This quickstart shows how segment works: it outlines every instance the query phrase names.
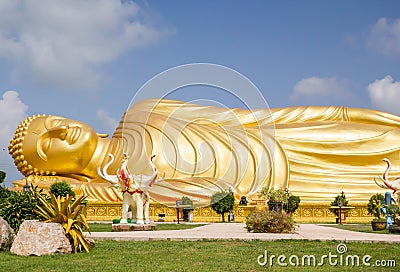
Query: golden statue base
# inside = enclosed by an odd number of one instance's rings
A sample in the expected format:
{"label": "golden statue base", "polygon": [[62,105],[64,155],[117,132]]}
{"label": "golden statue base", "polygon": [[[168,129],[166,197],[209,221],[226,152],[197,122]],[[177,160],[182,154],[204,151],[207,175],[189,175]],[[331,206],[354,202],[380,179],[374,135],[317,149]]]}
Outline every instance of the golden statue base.
{"label": "golden statue base", "polygon": [[[335,223],[336,217],[329,209],[331,203],[301,203],[300,206],[293,215],[296,223]],[[86,209],[87,215],[87,219],[91,221],[110,221],[121,217],[122,208],[121,207],[121,202],[92,202],[88,201]],[[151,203],[149,211],[150,217],[154,222],[157,222],[160,214],[165,214],[164,221],[167,222],[177,222],[177,212],[175,207],[171,205],[170,207],[157,203]],[[373,217],[367,213],[367,203],[352,203],[353,209],[349,210],[347,218],[347,223],[363,223],[370,222]],[[193,210],[193,222],[221,222],[221,215],[217,214],[209,207],[201,207]],[[253,209],[267,207],[264,205],[255,203],[247,206],[240,206],[236,203],[233,210],[235,222],[245,222],[246,217]],[[183,223],[182,213],[180,213],[180,219]],[[225,214],[225,221],[228,222],[227,214]]]}

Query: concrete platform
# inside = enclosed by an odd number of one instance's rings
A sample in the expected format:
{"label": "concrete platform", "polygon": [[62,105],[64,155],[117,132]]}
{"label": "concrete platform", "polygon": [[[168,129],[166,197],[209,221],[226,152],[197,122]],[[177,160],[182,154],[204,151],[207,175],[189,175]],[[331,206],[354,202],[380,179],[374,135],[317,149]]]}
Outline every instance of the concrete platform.
{"label": "concrete platform", "polygon": [[112,224],[112,232],[116,232],[135,231],[152,231],[156,230],[156,224],[132,224],[128,223],[126,224]]}
{"label": "concrete platform", "polygon": [[90,234],[86,233],[87,236],[95,240],[115,240],[119,241],[152,240],[202,240],[206,239],[247,240],[261,240],[268,241],[288,239],[322,240],[347,241],[380,242],[396,243],[400,242],[400,235],[390,234],[380,234],[356,232],[315,224],[300,224],[294,233],[286,234],[260,233],[249,233],[245,228],[245,223],[211,223],[206,225],[192,229],[178,230],[145,231],[109,232],[93,232]]}

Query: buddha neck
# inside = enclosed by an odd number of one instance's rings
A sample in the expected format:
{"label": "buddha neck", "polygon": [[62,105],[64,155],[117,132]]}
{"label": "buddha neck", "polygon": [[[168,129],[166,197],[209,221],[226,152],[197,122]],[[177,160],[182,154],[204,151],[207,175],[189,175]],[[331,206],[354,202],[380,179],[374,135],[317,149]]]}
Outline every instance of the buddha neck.
{"label": "buddha neck", "polygon": [[114,154],[115,160],[112,166],[110,166],[110,170],[117,169],[119,165],[122,158],[122,148],[121,139],[113,138],[99,138],[98,144],[94,154],[91,160],[87,166],[83,169],[82,174],[90,178],[94,178],[98,177],[97,171],[97,167],[102,167],[108,162],[110,158],[107,154]]}

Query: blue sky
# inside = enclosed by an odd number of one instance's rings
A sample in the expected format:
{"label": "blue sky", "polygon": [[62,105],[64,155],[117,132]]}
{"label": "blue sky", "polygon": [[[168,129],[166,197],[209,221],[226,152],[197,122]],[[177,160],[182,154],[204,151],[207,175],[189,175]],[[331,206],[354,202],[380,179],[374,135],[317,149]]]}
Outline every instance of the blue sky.
{"label": "blue sky", "polygon": [[[400,1],[394,1],[210,1],[125,1],[111,0],[63,1],[5,0],[0,2],[0,95],[0,124],[3,129],[0,135],[0,145],[6,148],[18,123],[25,117],[39,113],[63,116],[84,121],[92,126],[99,132],[111,133],[136,92],[146,81],[167,69],[180,65],[199,62],[213,63],[229,67],[246,76],[258,87],[271,107],[281,107],[301,105],[337,105],[378,109],[400,115]],[[195,98],[209,98],[219,100],[218,95],[206,88],[197,87],[180,90],[170,97],[189,101]],[[1,151],[0,165],[8,174],[8,182],[18,176],[7,151]],[[228,98],[223,101],[228,106],[240,106]]]}

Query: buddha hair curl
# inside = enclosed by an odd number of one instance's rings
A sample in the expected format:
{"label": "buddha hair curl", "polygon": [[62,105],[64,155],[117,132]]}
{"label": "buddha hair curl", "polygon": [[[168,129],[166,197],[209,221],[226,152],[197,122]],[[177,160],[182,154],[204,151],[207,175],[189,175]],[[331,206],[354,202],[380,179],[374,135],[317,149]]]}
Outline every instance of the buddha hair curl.
{"label": "buddha hair curl", "polygon": [[35,168],[25,160],[25,158],[23,154],[23,150],[24,136],[27,135],[28,128],[32,121],[33,120],[39,117],[45,117],[45,114],[39,114],[28,117],[21,122],[18,126],[15,133],[13,138],[10,142],[8,149],[9,153],[12,157],[17,168],[25,177],[32,175],[54,175],[57,173],[53,171],[38,170],[40,169]]}

